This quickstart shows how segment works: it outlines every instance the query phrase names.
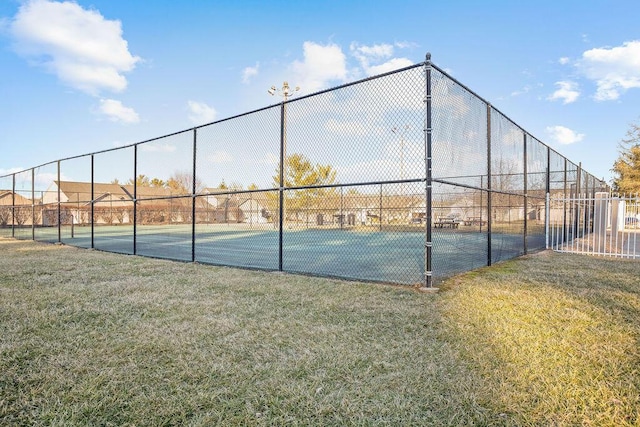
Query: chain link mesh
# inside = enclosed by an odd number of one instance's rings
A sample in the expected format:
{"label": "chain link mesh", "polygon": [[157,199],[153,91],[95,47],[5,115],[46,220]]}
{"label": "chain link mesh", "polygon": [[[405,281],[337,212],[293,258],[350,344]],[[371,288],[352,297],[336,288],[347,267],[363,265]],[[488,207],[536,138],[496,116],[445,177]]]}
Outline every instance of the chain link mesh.
{"label": "chain link mesh", "polygon": [[465,88],[438,70],[434,70],[432,75],[433,121],[433,178],[453,183],[483,188],[488,188],[487,169],[488,150],[487,145],[487,104]]}
{"label": "chain link mesh", "polygon": [[18,239],[33,239],[33,231],[34,217],[32,188],[33,170],[30,169],[16,174],[15,173],[14,190],[15,188],[14,197],[15,202],[13,208],[14,237]]}
{"label": "chain link mesh", "polygon": [[[85,248],[91,248],[91,206],[92,200],[91,193],[92,171],[91,156],[84,156],[76,158],[60,161],[60,179],[55,181],[52,189],[56,194],[51,195],[57,198],[60,192],[60,238],[63,243]],[[122,214],[117,205],[112,211],[116,218],[120,218]]]}
{"label": "chain link mesh", "polygon": [[12,237],[13,223],[13,207],[14,203],[13,188],[13,175],[0,177],[0,237],[8,238]]}
{"label": "chain link mesh", "polygon": [[437,276],[447,276],[452,274],[487,265],[488,261],[488,193],[485,189],[465,187],[438,183],[433,183],[432,212],[434,220],[433,239],[433,268]]}
{"label": "chain link mesh", "polygon": [[91,222],[93,234],[93,247],[105,251],[129,254],[134,254],[134,201],[132,196],[125,187],[135,181],[135,147],[127,147],[121,149],[95,154],[93,158],[93,201]]}
{"label": "chain link mesh", "polygon": [[538,140],[527,134],[527,176],[527,202],[526,215],[527,225],[526,246],[528,250],[537,250],[544,249],[546,244],[545,235],[545,214],[547,175],[547,164],[549,149]]}
{"label": "chain link mesh", "polygon": [[[564,199],[568,194],[593,193],[604,184],[533,137],[485,101],[436,66],[421,64],[301,98],[284,99],[280,104],[138,144],[52,163],[0,178],[0,236],[56,242],[116,252],[214,264],[404,284],[424,284],[429,277],[439,278],[545,248],[545,217],[566,240],[589,228],[592,210],[578,209]],[[431,141],[432,171],[427,171],[427,142]]]}
{"label": "chain link mesh", "polygon": [[501,113],[492,108],[491,113],[491,218],[492,224],[491,247],[492,263],[515,257],[524,253],[525,222],[526,208],[524,204],[524,197],[519,196],[525,192],[524,179],[525,157],[525,133],[517,126]]}
{"label": "chain link mesh", "polygon": [[58,241],[58,208],[57,193],[54,182],[57,178],[58,163],[56,162],[34,168],[34,178],[33,182],[34,194],[34,203],[33,218],[34,226],[33,230],[35,240],[46,242],[53,243]]}
{"label": "chain link mesh", "polygon": [[[498,193],[524,194],[524,141],[525,133],[500,112],[493,109],[491,111],[491,190]],[[505,209],[509,206],[496,194],[495,196],[496,206],[499,205]]]}
{"label": "chain link mesh", "polygon": [[196,230],[194,252],[194,260],[206,263],[272,270],[279,269],[279,215],[280,209],[279,174],[281,136],[281,120],[282,104],[197,129],[197,148],[196,167],[198,183],[196,203]]}

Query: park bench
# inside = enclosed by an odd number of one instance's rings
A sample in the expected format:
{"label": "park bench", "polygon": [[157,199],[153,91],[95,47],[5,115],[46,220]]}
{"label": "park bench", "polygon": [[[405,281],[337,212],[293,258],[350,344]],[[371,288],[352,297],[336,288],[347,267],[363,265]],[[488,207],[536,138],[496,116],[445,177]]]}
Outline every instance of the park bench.
{"label": "park bench", "polygon": [[434,223],[434,227],[437,228],[447,228],[456,229],[459,227],[460,221],[456,218],[447,217],[443,218],[438,218]]}
{"label": "park bench", "polygon": [[485,225],[487,221],[482,219],[481,217],[468,217],[464,220],[464,224],[465,226],[478,225]]}

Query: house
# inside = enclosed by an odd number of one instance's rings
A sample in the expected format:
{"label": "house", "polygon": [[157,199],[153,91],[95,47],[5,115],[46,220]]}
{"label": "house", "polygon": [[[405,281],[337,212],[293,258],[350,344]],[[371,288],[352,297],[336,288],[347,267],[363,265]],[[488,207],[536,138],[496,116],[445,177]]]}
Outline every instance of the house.
{"label": "house", "polygon": [[[43,214],[43,225],[53,225],[57,223],[57,216],[58,194],[61,194],[59,198],[62,224],[90,224],[92,186],[90,182],[61,181],[54,181],[42,196]],[[133,206],[131,197],[120,184],[93,183],[94,207],[94,219],[97,224],[122,224],[131,222]]]}
{"label": "house", "polygon": [[13,220],[15,225],[31,225],[32,211],[32,200],[10,190],[0,190],[0,226],[4,227],[12,224],[12,206],[16,205],[13,211]]}
{"label": "house", "polygon": [[32,206],[32,200],[21,195],[13,192],[9,190],[0,190],[0,206],[24,205]]}
{"label": "house", "polygon": [[227,193],[228,190],[212,188],[205,188],[204,204],[197,206],[198,217],[198,221],[210,223],[213,222],[220,222],[227,223],[232,222],[239,223],[260,224],[269,222],[274,213],[268,209],[269,201],[265,192],[235,193]]}
{"label": "house", "polygon": [[[179,223],[186,223],[191,221],[192,211],[192,199],[190,195],[185,195],[184,191],[176,190],[171,188],[147,186],[137,186],[135,189],[137,222],[140,224],[156,224]],[[134,185],[123,185],[122,188],[131,200],[134,200]]]}
{"label": "house", "polygon": [[[193,213],[193,199],[191,195],[174,189],[162,187],[137,186],[134,193],[134,186],[111,183],[93,183],[93,210],[95,224],[130,224],[133,220],[134,200],[136,207],[136,219],[138,224],[156,224],[187,223],[191,222]],[[252,193],[228,194],[219,189],[205,189],[205,196],[195,197],[196,221],[201,222],[231,222],[264,223],[269,221],[270,215],[265,208],[267,201],[264,193]],[[43,214],[43,225],[56,225],[58,217],[58,193],[60,208],[60,219],[63,224],[91,224],[92,186],[91,182],[54,181],[42,196]]]}

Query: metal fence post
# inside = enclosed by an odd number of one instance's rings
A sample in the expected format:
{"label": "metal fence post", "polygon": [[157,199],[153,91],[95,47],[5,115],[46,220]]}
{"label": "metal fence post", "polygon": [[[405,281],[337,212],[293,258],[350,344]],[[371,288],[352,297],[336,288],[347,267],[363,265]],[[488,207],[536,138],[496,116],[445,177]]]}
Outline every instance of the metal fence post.
{"label": "metal fence post", "polygon": [[562,239],[562,243],[565,243],[567,240],[568,231],[567,222],[567,209],[566,205],[567,195],[567,159],[563,157],[564,162],[563,181],[563,226],[562,228],[563,232]]}
{"label": "metal fence post", "polygon": [[279,237],[279,266],[278,270],[283,272],[283,232],[284,214],[285,210],[284,205],[284,198],[285,174],[284,169],[286,160],[285,155],[285,108],[286,108],[284,100],[281,104],[280,127],[280,168],[279,203],[279,231],[278,229]]}
{"label": "metal fence post", "polygon": [[545,200],[545,247],[549,250],[549,244],[550,238],[549,234],[550,228],[550,208],[551,210],[550,201],[550,167],[551,169],[550,160],[550,156],[551,150],[547,145],[547,160],[545,190],[546,195]]}
{"label": "metal fence post", "polygon": [[383,206],[383,184],[380,184],[380,193],[379,216],[379,231],[382,231],[382,226]]}
{"label": "metal fence post", "polygon": [[527,243],[528,211],[529,207],[528,202],[528,187],[527,189],[528,181],[527,177],[528,169],[527,164],[528,160],[527,155],[527,136],[526,132],[523,132],[523,142],[524,150],[523,154],[524,162],[524,180],[523,184],[524,192],[524,220],[523,243],[523,253],[527,255]]}
{"label": "metal fence post", "polygon": [[580,202],[582,195],[582,173],[581,161],[578,166],[577,172],[576,183],[576,197],[578,201],[578,206],[575,213],[575,225],[574,238],[582,237],[581,228],[583,231],[583,227],[580,227],[581,214],[580,209]]}
{"label": "metal fence post", "polygon": [[12,231],[12,238],[15,238],[15,208],[16,210],[15,201],[15,189],[16,191],[15,185],[16,187],[15,179],[16,173],[12,174],[12,207],[11,211],[12,213],[11,217]]}
{"label": "metal fence post", "polygon": [[482,232],[482,221],[483,217],[482,212],[483,203],[484,183],[484,176],[481,175],[480,178],[480,217],[479,232]]}
{"label": "metal fence post", "polygon": [[432,267],[432,190],[432,87],[432,71],[431,54],[427,52],[425,64],[426,83],[425,94],[426,113],[424,130],[425,138],[425,170],[426,174],[425,187],[425,283],[425,288],[433,288]]}
{"label": "metal fence post", "polygon": [[134,154],[133,177],[133,254],[136,255],[137,253],[137,191],[137,157],[138,147],[137,143],[134,147]]}
{"label": "metal fence post", "polygon": [[196,194],[197,190],[196,181],[197,147],[197,128],[194,128],[193,133],[193,162],[192,193],[192,216],[191,257],[191,261],[195,263],[195,254],[196,232]]}
{"label": "metal fence post", "polygon": [[[91,225],[91,248],[94,249],[95,247],[95,240],[94,233],[95,235],[94,212],[94,184],[95,178],[94,173],[95,175],[94,166],[94,153],[91,156],[91,202],[90,211],[91,217],[90,221]],[[135,216],[135,209],[134,214]]]}
{"label": "metal fence post", "polygon": [[57,179],[58,183],[57,188],[57,214],[58,236],[58,242],[61,243],[61,206],[60,197],[61,199],[60,180],[61,174],[60,161],[58,161],[57,164]]}
{"label": "metal fence post", "polygon": [[488,211],[487,220],[487,264],[488,266],[492,265],[492,192],[492,179],[491,156],[491,113],[492,107],[488,102],[486,106],[487,112],[487,177],[488,175],[487,184],[487,207]]}
{"label": "metal fence post", "polygon": [[340,227],[341,231],[344,227],[344,187],[340,187],[340,215],[339,217]]}
{"label": "metal fence post", "polygon": [[35,168],[31,168],[31,197],[32,203],[31,208],[32,206],[31,213],[31,219],[32,225],[31,223],[32,240],[35,240],[35,221],[36,223],[35,216]]}

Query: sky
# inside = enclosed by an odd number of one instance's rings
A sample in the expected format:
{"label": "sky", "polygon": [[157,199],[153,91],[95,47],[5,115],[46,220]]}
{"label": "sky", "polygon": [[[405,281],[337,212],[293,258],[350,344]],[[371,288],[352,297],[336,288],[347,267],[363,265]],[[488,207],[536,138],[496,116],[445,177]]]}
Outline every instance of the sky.
{"label": "sky", "polygon": [[[428,51],[434,63],[496,107],[524,129],[599,178],[609,181],[620,143],[632,123],[640,122],[640,0],[439,1],[423,0],[366,1],[362,0],[293,1],[157,0],[0,0],[0,176],[55,160],[139,142],[275,104],[281,100],[268,94],[267,89],[287,81],[301,89],[295,95],[304,95],[424,61]],[[229,155],[221,151],[210,154],[220,163]]]}

